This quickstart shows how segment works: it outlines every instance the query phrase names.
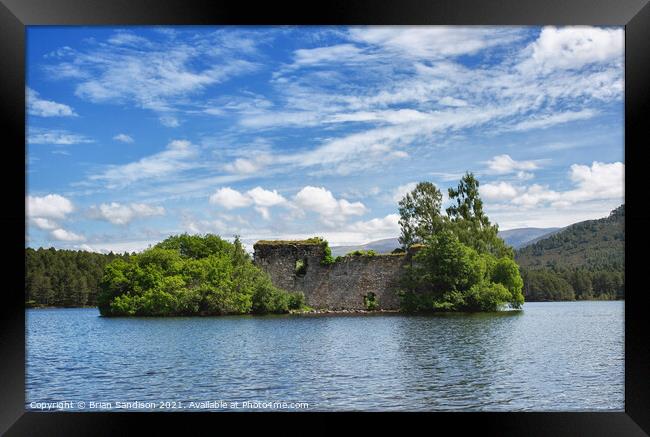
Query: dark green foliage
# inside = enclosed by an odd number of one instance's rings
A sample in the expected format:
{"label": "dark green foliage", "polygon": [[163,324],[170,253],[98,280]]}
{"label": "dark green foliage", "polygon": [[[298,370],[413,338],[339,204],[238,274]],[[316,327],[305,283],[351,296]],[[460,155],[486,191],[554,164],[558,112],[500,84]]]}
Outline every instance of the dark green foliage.
{"label": "dark green foliage", "polygon": [[366,309],[366,310],[371,311],[377,310],[379,307],[379,303],[375,293],[371,292],[370,292],[365,296],[364,297],[364,305]]}
{"label": "dark green foliage", "polygon": [[518,268],[514,261],[506,257],[498,259],[487,253],[481,254],[474,249],[460,242],[458,237],[448,229],[428,238],[425,245],[413,258],[412,264],[403,279],[401,295],[403,308],[408,311],[495,311],[507,305],[517,309],[524,303],[521,291],[523,284]]}
{"label": "dark green foliage", "polygon": [[516,259],[520,266],[527,269],[538,269],[545,268],[554,269],[569,268],[567,269],[582,268],[592,271],[624,271],[624,205],[622,205],[605,218],[577,223],[535,243],[517,250]]}
{"label": "dark green foliage", "polygon": [[605,218],[577,223],[533,244],[517,250],[515,257],[523,272],[526,298],[530,300],[550,300],[601,299],[624,298],[624,205],[620,205]]}
{"label": "dark green foliage", "polygon": [[321,241],[320,245],[321,244],[324,250],[324,255],[322,260],[321,261],[321,265],[325,265],[324,266],[333,264],[336,260],[332,255],[331,249],[329,246],[327,241],[321,238],[319,238]]}
{"label": "dark green foliage", "polygon": [[99,283],[106,265],[117,258],[126,259],[129,255],[101,254],[93,252],[49,249],[40,248],[36,250],[31,248],[25,248],[25,300],[32,306],[96,306],[99,289]]}
{"label": "dark green foliage", "polygon": [[218,315],[224,314],[267,313],[282,313],[304,304],[304,298],[283,291],[273,286],[267,275],[255,266],[237,237],[232,244],[214,235],[193,236],[185,234],[171,237],[149,249],[126,260],[119,259],[107,265],[101,283],[101,292],[97,301],[102,316],[117,316]]}

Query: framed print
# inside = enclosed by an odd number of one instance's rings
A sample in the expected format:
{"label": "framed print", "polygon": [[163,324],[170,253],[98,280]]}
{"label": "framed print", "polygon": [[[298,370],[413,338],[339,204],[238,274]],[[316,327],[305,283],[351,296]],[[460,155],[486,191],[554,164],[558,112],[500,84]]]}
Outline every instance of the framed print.
{"label": "framed print", "polygon": [[312,423],[348,416],[364,427],[411,419],[498,434],[567,435],[646,435],[650,429],[647,331],[641,265],[650,216],[642,191],[648,100],[650,7],[645,0],[595,5],[585,1],[538,3],[530,2],[326,2],[311,10],[280,4],[257,7],[232,3],[173,2],[163,4],[1,0],[2,101],[8,161],[4,175],[8,203],[3,213],[9,250],[2,334],[2,431],[8,435],[117,434],[137,423],[168,429],[252,419],[289,427],[296,417]]}

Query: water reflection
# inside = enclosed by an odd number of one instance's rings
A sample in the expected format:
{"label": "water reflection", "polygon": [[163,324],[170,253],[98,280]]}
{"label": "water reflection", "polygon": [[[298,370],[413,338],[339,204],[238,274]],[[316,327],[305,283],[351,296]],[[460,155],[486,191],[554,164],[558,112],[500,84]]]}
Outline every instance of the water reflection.
{"label": "water reflection", "polygon": [[382,315],[370,316],[293,316],[149,319],[145,318],[100,319],[95,309],[27,310],[27,401],[92,400],[189,401],[275,401],[308,402],[314,410],[498,410],[623,410],[623,302],[527,303],[523,312],[421,316]]}

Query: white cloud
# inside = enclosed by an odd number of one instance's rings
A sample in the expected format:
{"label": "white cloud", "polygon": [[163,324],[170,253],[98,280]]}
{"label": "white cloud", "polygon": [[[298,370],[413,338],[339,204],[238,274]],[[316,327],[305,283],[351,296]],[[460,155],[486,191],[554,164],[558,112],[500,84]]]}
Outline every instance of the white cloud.
{"label": "white cloud", "polygon": [[[538,164],[534,161],[516,161],[506,154],[502,154],[494,157],[487,162],[488,167],[493,173],[500,174],[508,174],[517,171],[534,170],[539,168]],[[522,173],[524,178],[526,175]]]}
{"label": "white cloud", "polygon": [[311,66],[317,64],[330,63],[334,62],[339,63],[357,63],[365,61],[365,57],[362,58],[362,50],[352,44],[340,44],[338,45],[328,46],[309,49],[299,49],[294,52],[294,60],[296,65],[301,66]]}
{"label": "white cloud", "polygon": [[41,99],[38,92],[30,88],[27,88],[26,93],[28,112],[31,115],[43,117],[72,117],[77,115],[70,106],[52,101]]}
{"label": "white cloud", "polygon": [[347,216],[356,215],[362,215],[367,212],[367,208],[360,202],[350,202],[345,199],[336,199],[330,191],[322,187],[304,186],[294,197],[295,204],[299,207],[309,211],[313,211],[319,214],[322,221],[326,224],[331,225],[345,221]]}
{"label": "white cloud", "polygon": [[179,120],[168,113],[184,99],[210,86],[222,83],[233,77],[250,73],[259,67],[249,59],[255,52],[256,41],[250,38],[235,36],[232,32],[216,31],[204,33],[202,38],[191,37],[187,38],[166,34],[155,40],[123,31],[119,31],[108,38],[107,42],[89,41],[87,50],[68,50],[52,58],[54,62],[46,67],[46,71],[54,78],[73,78],[77,80],[75,92],[77,96],[95,103],[102,102],[122,104],[128,103],[157,112],[163,125],[171,127],[178,126]]}
{"label": "white cloud", "polygon": [[247,195],[251,198],[256,205],[263,207],[269,207],[285,203],[286,199],[275,190],[272,191],[266,190],[258,186],[251,190],[247,191]]}
{"label": "white cloud", "polygon": [[49,219],[39,217],[35,217],[31,219],[32,223],[38,228],[44,230],[51,230],[57,228],[57,223]]}
{"label": "white cloud", "polygon": [[70,231],[60,228],[58,228],[51,231],[50,236],[56,240],[70,242],[74,242],[85,241],[86,238],[83,235],[74,233]]}
{"label": "white cloud", "polygon": [[145,157],[137,161],[122,165],[116,166],[111,166],[101,174],[89,176],[91,180],[102,180],[107,182],[110,187],[121,187],[143,179],[155,179],[163,177],[168,177],[178,172],[194,168],[200,165],[200,163],[192,160],[198,155],[198,148],[188,141],[182,140],[174,140],[169,143],[164,151]]}
{"label": "white cloud", "polygon": [[232,209],[244,207],[251,205],[253,201],[250,197],[235,190],[229,187],[219,188],[214,194],[212,194],[209,199],[209,203],[222,206],[227,209]]}
{"label": "white cloud", "polygon": [[91,143],[95,141],[83,135],[72,133],[65,130],[48,130],[40,128],[28,128],[28,143],[33,144],[47,144],[68,145],[84,143]]}
{"label": "white cloud", "polygon": [[577,111],[571,111],[561,112],[549,115],[538,116],[525,120],[514,125],[512,129],[516,131],[523,131],[533,129],[543,129],[554,125],[561,124],[573,121],[589,119],[597,115],[597,111],[590,109],[584,109]]}
{"label": "white cloud", "polygon": [[517,29],[482,27],[435,26],[365,26],[351,29],[349,33],[352,40],[380,47],[384,50],[409,57],[432,59],[438,59],[450,56],[457,56],[476,53],[487,48],[509,43],[519,39],[521,31]]}
{"label": "white cloud", "polygon": [[517,194],[516,188],[509,183],[505,182],[500,182],[495,184],[481,184],[479,188],[480,194],[482,198],[489,201],[494,200],[505,200],[514,198]]}
{"label": "white cloud", "polygon": [[292,207],[283,196],[275,190],[270,191],[259,186],[242,193],[229,187],[220,188],[208,198],[210,203],[222,206],[227,209],[232,209],[246,207],[251,205],[255,205],[255,209],[263,218],[268,220],[270,217],[270,212],[269,208],[274,206],[283,205],[287,207]]}
{"label": "white cloud", "polygon": [[523,208],[536,208],[545,205],[550,205],[557,208],[567,208],[585,202],[612,200],[623,203],[624,197],[624,164],[620,162],[609,163],[593,162],[591,166],[575,164],[571,166],[568,176],[575,188],[564,191],[551,190],[547,185],[536,184],[516,187],[509,183],[503,182],[481,185],[479,190],[486,200],[501,201],[508,201]]}
{"label": "white cloud", "polygon": [[449,96],[445,96],[438,101],[441,105],[456,107],[462,107],[467,106],[467,102],[464,100],[456,98]]}
{"label": "white cloud", "polygon": [[115,202],[105,203],[96,206],[92,206],[89,210],[90,217],[96,219],[105,220],[113,224],[121,225],[125,225],[138,218],[164,215],[166,210],[162,207],[139,203],[123,204]]}
{"label": "white cloud", "polygon": [[559,28],[551,26],[543,28],[538,39],[529,47],[532,52],[531,57],[525,64],[525,68],[537,68],[543,71],[549,71],[561,69],[576,69],[592,63],[601,63],[614,61],[623,63],[624,33],[622,28],[612,29],[582,26],[576,26]]}
{"label": "white cloud", "polygon": [[126,143],[133,143],[134,141],[134,139],[130,136],[126,134],[121,133],[116,135],[113,138],[114,140]]}
{"label": "white cloud", "polygon": [[394,202],[398,202],[403,199],[404,196],[414,190],[418,182],[411,182],[409,183],[398,186],[395,190],[394,188],[391,199]]}
{"label": "white cloud", "polygon": [[231,163],[224,165],[224,170],[230,173],[243,174],[251,174],[256,172],[266,165],[270,164],[272,161],[272,157],[265,153],[257,153],[255,157],[250,159],[244,158],[237,158]]}
{"label": "white cloud", "polygon": [[66,215],[74,211],[74,206],[70,200],[58,194],[49,194],[45,196],[27,196],[27,213],[29,217],[49,219],[64,219]]}

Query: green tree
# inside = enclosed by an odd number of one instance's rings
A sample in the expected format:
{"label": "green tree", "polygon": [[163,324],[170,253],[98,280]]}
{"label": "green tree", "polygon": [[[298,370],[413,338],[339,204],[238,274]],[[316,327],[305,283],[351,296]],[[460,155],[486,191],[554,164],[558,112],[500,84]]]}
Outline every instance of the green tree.
{"label": "green tree", "polygon": [[413,244],[418,243],[422,243],[428,236],[439,232],[444,227],[444,220],[441,214],[442,195],[438,188],[433,184],[429,182],[419,182],[413,190],[405,195],[399,202],[399,208],[401,233],[399,241],[403,248],[407,248]]}
{"label": "green tree", "polygon": [[304,306],[304,296],[288,293],[273,286],[267,275],[253,264],[251,258],[244,249],[238,236],[232,244],[215,235],[193,236],[185,234],[171,237],[139,254],[131,255],[127,260],[117,259],[107,266],[101,282],[101,292],[98,299],[98,304],[101,314],[109,316],[132,315],[151,316],[209,314],[281,313]]}
{"label": "green tree", "polygon": [[483,211],[483,204],[479,192],[479,181],[474,177],[473,173],[467,172],[460,181],[456,189],[448,188],[449,199],[454,202],[446,211],[453,231],[463,243],[475,249],[480,253],[490,253],[498,257],[507,256],[514,259],[514,252],[498,235],[498,225],[490,223],[489,219]]}

